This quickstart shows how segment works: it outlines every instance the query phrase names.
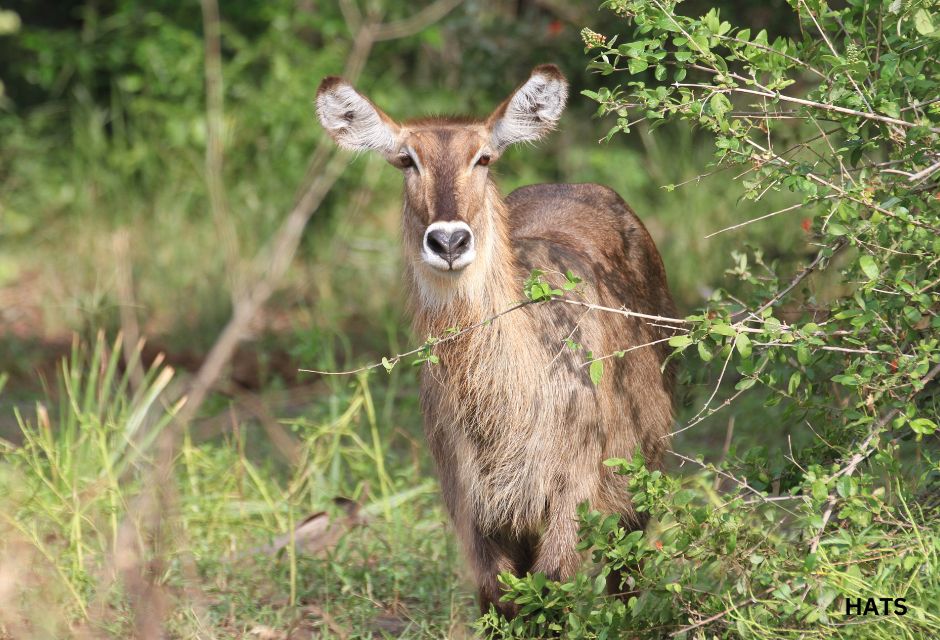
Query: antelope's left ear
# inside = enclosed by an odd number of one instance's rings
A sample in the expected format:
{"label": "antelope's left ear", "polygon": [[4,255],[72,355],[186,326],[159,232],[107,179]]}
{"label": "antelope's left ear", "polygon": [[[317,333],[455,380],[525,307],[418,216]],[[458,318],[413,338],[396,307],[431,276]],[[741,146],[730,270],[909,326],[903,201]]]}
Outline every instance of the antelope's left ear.
{"label": "antelope's left ear", "polygon": [[519,142],[531,142],[537,140],[554,129],[565,107],[568,90],[567,80],[556,65],[544,64],[534,68],[528,80],[524,83],[494,111],[487,121],[487,125],[491,133],[491,143],[500,152],[510,145]]}
{"label": "antelope's left ear", "polygon": [[395,151],[400,128],[394,121],[342,78],[328,77],[321,82],[317,92],[316,103],[316,112],[323,127],[339,146],[355,151],[374,150],[387,157]]}

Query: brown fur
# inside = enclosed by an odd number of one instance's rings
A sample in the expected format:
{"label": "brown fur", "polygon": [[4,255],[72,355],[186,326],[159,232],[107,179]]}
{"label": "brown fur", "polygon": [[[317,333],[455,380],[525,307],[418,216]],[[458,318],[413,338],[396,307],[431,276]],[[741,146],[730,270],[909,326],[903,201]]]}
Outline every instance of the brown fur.
{"label": "brown fur", "polygon": [[[601,464],[608,457],[631,457],[638,447],[652,467],[659,467],[672,421],[673,370],[659,371],[667,350],[649,346],[606,361],[606,372],[597,388],[591,382],[582,356],[563,347],[567,335],[598,356],[662,338],[662,331],[638,320],[557,303],[529,306],[501,317],[490,325],[437,348],[441,363],[423,371],[421,398],[428,441],[440,474],[444,500],[474,566],[484,609],[493,604],[510,614],[513,609],[500,602],[496,576],[500,571],[542,571],[554,579],[567,578],[578,568],[576,506],[583,501],[604,512],[619,513],[635,528],[644,522],[633,512],[623,479]],[[641,222],[613,191],[598,185],[537,185],[516,190],[502,203],[493,187],[489,191],[499,234],[509,241],[495,252],[484,292],[472,299],[459,299],[440,309],[422,303],[420,292],[413,294],[417,335],[440,336],[451,326],[468,326],[499,313],[520,297],[521,283],[532,268],[562,272],[569,269],[589,282],[588,300],[602,305],[667,316],[675,316],[659,255]]]}
{"label": "brown fur", "polygon": [[[634,349],[622,358],[609,358],[600,385],[592,385],[583,355],[563,346],[567,335],[598,357],[665,337],[664,330],[637,319],[556,302],[526,306],[434,348],[441,361],[422,370],[421,395],[426,435],[440,478],[443,498],[473,568],[484,611],[492,604],[508,616],[516,610],[499,599],[498,572],[542,571],[552,579],[567,579],[578,567],[576,506],[585,500],[593,509],[621,514],[626,527],[642,528],[646,522],[632,508],[624,480],[602,464],[609,457],[630,457],[639,449],[652,467],[659,467],[672,423],[673,370],[660,371],[668,350],[663,344]],[[522,283],[533,268],[541,269],[558,285],[567,269],[584,278],[583,301],[664,316],[675,316],[660,255],[643,224],[615,192],[598,184],[552,184],[527,186],[503,198],[485,168],[470,164],[487,145],[492,124],[506,109],[507,99],[487,121],[436,118],[404,123],[394,132],[403,148],[414,154],[421,170],[406,169],[403,223],[403,244],[416,334],[441,337],[451,327],[467,327],[497,315],[522,298]],[[463,220],[474,230],[477,258],[461,272],[440,272],[420,259],[424,230],[437,220]],[[396,153],[386,155],[395,164]]]}

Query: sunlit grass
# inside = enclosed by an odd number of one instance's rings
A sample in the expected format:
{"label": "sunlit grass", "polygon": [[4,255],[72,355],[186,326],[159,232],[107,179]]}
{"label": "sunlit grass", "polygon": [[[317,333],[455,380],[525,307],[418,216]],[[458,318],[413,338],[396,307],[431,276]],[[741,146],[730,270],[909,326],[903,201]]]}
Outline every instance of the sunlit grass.
{"label": "sunlit grass", "polygon": [[[165,402],[174,372],[153,366],[136,389],[121,365],[121,348],[100,338],[92,348],[77,347],[62,369],[60,403],[54,408],[40,402],[31,416],[20,416],[22,445],[8,445],[0,458],[0,583],[0,637],[60,637],[69,629],[104,629],[123,638],[163,606],[175,635],[191,638],[203,624],[223,635],[247,633],[256,628],[321,630],[327,635],[350,636],[385,627],[404,637],[447,637],[449,629],[469,621],[470,595],[459,573],[459,559],[422,456],[413,457],[410,440],[386,431],[369,384],[364,378],[343,386],[325,411],[314,410],[288,422],[299,448],[297,465],[278,464],[253,452],[253,425],[235,422],[225,434],[197,444],[181,433],[171,475],[171,499],[153,522],[153,484],[160,476],[150,443],[170,425],[174,408]],[[298,524],[323,510],[336,534],[306,536]],[[333,502],[339,496],[354,500],[354,517]],[[50,613],[39,621],[34,614],[38,606]]]}

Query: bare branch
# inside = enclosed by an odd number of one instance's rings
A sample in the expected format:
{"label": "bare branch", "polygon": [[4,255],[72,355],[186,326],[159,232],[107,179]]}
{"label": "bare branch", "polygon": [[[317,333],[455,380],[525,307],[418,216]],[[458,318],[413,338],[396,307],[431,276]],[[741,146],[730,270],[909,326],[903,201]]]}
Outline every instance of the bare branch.
{"label": "bare branch", "polygon": [[[423,352],[429,346],[434,346],[446,343],[456,339],[474,330],[491,323],[495,320],[507,314],[534,303],[534,301],[528,300],[513,305],[506,309],[494,315],[467,327],[447,334],[443,337],[406,352],[398,354],[390,358],[385,358],[389,366],[394,366],[404,358]],[[334,376],[351,375],[375,369],[381,366],[386,366],[386,362],[376,362],[354,369],[340,372],[305,369],[299,369],[300,372]]]}
{"label": "bare branch", "polygon": [[797,204],[781,209],[772,212],[746,221],[741,223],[729,226],[704,236],[704,240],[725,232],[738,229],[753,223],[761,221],[777,215],[783,213],[805,206],[804,203],[797,203]]}
{"label": "bare branch", "polygon": [[240,283],[239,276],[240,257],[236,230],[230,215],[224,185],[223,169],[224,155],[223,130],[224,122],[224,93],[221,57],[221,35],[219,11],[217,0],[201,0],[203,18],[207,140],[205,156],[206,180],[214,224],[222,247],[232,300],[238,299]]}
{"label": "bare branch", "polygon": [[[865,438],[857,448],[856,452],[843,464],[839,470],[829,477],[830,481],[840,477],[851,475],[861,462],[868,459],[876,450],[873,444],[876,438],[888,424],[892,420],[896,417],[901,410],[900,405],[887,413],[874,423]],[[810,542],[810,551],[815,553],[820,543],[838,500],[838,494],[834,491],[829,494],[819,531]],[[926,385],[940,374],[940,364],[937,364],[925,375],[920,379],[924,386],[908,394],[907,402],[911,401]]]}
{"label": "bare branch", "polygon": [[[916,123],[874,113],[868,113],[835,105],[817,102],[791,96],[777,92],[749,89],[741,87],[716,87],[709,85],[690,83],[683,83],[675,82],[673,86],[680,87],[706,89],[721,93],[740,93],[765,97],[828,111],[846,114],[862,118],[910,128],[920,126]],[[940,133],[940,128],[934,127],[927,127],[928,130],[934,133]],[[701,68],[706,71],[713,71],[706,68]]]}
{"label": "bare branch", "polygon": [[778,292],[774,296],[755,311],[744,310],[733,315],[732,320],[739,319],[748,315],[752,315],[759,317],[767,309],[776,304],[784,298],[804,280],[818,268],[826,258],[827,249],[831,250],[829,257],[833,257],[847,246],[848,242],[843,238],[838,241],[831,247],[826,247],[819,251],[815,259],[806,267],[797,274],[786,287]]}
{"label": "bare branch", "polygon": [[378,26],[373,28],[372,37],[375,42],[408,37],[418,33],[441,19],[463,2],[463,0],[439,0],[423,8],[410,17]]}

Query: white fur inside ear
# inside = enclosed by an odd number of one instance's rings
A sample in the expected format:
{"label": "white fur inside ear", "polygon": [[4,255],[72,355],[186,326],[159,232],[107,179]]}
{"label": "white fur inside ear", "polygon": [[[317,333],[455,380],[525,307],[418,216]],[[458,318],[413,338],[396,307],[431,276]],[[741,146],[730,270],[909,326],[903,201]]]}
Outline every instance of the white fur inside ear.
{"label": "white fur inside ear", "polygon": [[372,104],[348,84],[339,84],[319,92],[316,101],[316,110],[322,125],[341,147],[358,151],[372,149],[387,155],[394,150],[397,137],[397,133]]}
{"label": "white fur inside ear", "polygon": [[536,73],[512,95],[502,117],[492,125],[492,143],[500,150],[514,143],[535,141],[554,129],[565,107],[567,96],[567,84],[564,79]]}

